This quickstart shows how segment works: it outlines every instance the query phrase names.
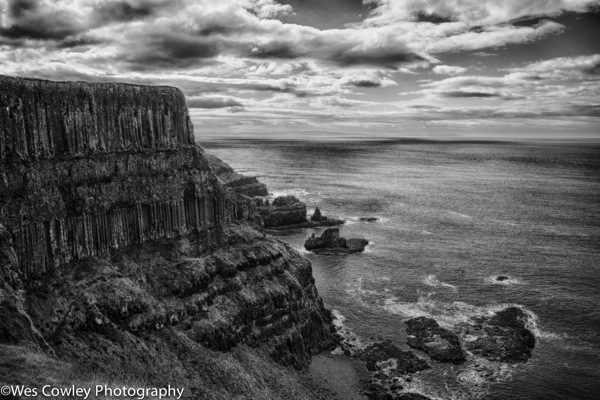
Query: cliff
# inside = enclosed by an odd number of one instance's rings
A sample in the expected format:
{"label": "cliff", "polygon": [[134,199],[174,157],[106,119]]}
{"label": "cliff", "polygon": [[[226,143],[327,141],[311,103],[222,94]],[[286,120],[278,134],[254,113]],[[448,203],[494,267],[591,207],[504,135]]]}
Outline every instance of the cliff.
{"label": "cliff", "polygon": [[[0,383],[25,384],[27,380],[39,385],[48,381],[89,383],[91,378],[105,382],[134,382],[146,384],[181,384],[190,398],[270,398],[311,397],[296,377],[268,360],[303,369],[313,354],[332,342],[331,318],[316,290],[310,263],[287,245],[260,232],[255,207],[248,197],[227,191],[213,173],[203,149],[193,143],[193,129],[181,91],[167,87],[149,87],[119,84],[67,83],[0,77],[0,359],[9,360],[0,367]],[[289,380],[289,388],[276,387],[272,370]],[[36,365],[47,365],[52,370],[35,374]]]}
{"label": "cliff", "polygon": [[205,154],[213,171],[225,187],[236,193],[242,194],[252,198],[258,196],[264,197],[269,195],[269,193],[266,185],[258,181],[256,177],[245,176],[234,171],[231,166],[212,154]]}

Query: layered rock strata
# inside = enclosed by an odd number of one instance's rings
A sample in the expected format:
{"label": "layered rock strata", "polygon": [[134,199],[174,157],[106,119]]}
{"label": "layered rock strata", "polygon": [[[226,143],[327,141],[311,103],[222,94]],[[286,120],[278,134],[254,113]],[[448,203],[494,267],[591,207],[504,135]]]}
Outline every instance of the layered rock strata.
{"label": "layered rock strata", "polygon": [[[307,365],[313,353],[332,343],[331,319],[316,290],[310,263],[287,245],[256,230],[261,225],[253,202],[246,196],[226,190],[214,174],[203,150],[194,144],[192,127],[182,92],[173,88],[116,84],[66,83],[0,77],[0,352],[6,351],[5,345],[28,345],[55,353],[60,359],[88,372],[131,374],[142,381],[166,381],[216,388],[210,371],[197,368],[202,359],[222,360],[211,352],[231,351],[240,346],[256,348],[283,364],[301,368]],[[205,394],[194,398],[230,398],[228,392]],[[250,358],[259,355],[241,351]]]}
{"label": "layered rock strata", "polygon": [[252,198],[257,196],[261,197],[265,197],[269,195],[269,193],[266,185],[258,181],[256,177],[245,176],[234,171],[234,170],[231,166],[212,154],[207,153],[206,157],[213,171],[225,187],[236,193],[242,194]]}

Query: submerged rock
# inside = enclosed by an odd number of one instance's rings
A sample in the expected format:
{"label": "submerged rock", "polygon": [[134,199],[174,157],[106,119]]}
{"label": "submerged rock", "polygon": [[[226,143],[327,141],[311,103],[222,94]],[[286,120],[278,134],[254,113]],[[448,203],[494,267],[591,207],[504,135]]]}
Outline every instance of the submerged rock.
{"label": "submerged rock", "polygon": [[375,222],[379,221],[379,219],[375,217],[360,217],[359,220],[365,222]]}
{"label": "submerged rock", "polygon": [[510,277],[502,275],[501,275],[497,277],[496,276],[496,281],[505,281],[510,279]]}
{"label": "submerged rock", "polygon": [[308,250],[320,254],[351,253],[362,252],[368,244],[368,240],[360,238],[354,238],[346,239],[339,236],[339,228],[329,228],[324,231],[320,237],[316,237],[314,232],[305,242],[304,247]]}
{"label": "submerged rock", "polygon": [[425,351],[432,359],[444,362],[457,362],[465,359],[465,354],[461,347],[459,339],[457,335],[446,329],[440,327],[438,323],[433,319],[424,317],[419,317],[407,321],[407,332],[409,336],[407,341],[410,346]]}

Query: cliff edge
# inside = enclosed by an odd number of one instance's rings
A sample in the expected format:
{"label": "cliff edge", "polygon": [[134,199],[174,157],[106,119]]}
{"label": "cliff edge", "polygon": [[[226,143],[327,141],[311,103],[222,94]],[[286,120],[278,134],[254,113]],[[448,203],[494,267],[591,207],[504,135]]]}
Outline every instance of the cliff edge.
{"label": "cliff edge", "polygon": [[310,262],[282,242],[260,232],[254,203],[246,196],[227,191],[213,173],[203,150],[193,142],[193,129],[182,92],[175,88],[75,82],[65,83],[0,76],[0,359],[7,360],[0,367],[0,384],[42,384],[46,381],[79,384],[135,382],[139,385],[179,385],[186,388],[185,398],[313,398],[312,394],[294,374],[272,362],[301,369],[308,364],[312,355],[334,342],[330,316],[316,290]]}

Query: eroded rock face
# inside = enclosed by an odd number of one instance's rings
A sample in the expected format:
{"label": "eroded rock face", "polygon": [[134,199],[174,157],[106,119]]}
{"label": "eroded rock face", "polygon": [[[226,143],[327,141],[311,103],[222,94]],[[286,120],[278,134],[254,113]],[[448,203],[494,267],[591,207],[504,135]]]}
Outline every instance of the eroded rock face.
{"label": "eroded rock face", "polygon": [[236,193],[242,194],[252,198],[259,196],[263,197],[269,195],[266,185],[258,181],[256,177],[245,176],[234,171],[231,166],[212,154],[206,154],[206,156],[213,171],[226,188]]}
{"label": "eroded rock face", "polygon": [[465,355],[462,349],[458,336],[452,332],[439,326],[437,322],[433,319],[425,317],[419,317],[406,321],[408,337],[407,342],[411,347],[425,351],[432,359],[444,362],[457,362],[465,359]]}
{"label": "eroded rock face", "polygon": [[340,237],[338,228],[329,228],[324,231],[320,237],[316,237],[314,233],[305,241],[304,247],[308,250],[319,254],[338,253],[349,253],[362,252],[368,244],[368,240],[359,238],[353,238],[347,239]]}
{"label": "eroded rock face", "polygon": [[[282,242],[273,240],[249,227],[232,225],[220,231],[177,241],[161,241],[113,252],[112,258],[101,260],[91,259],[74,263],[69,270],[62,271],[44,283],[44,290],[29,293],[26,299],[28,313],[59,355],[73,357],[89,346],[93,337],[101,338],[107,347],[118,349],[124,342],[122,335],[132,336],[143,342],[156,335],[181,335],[212,350],[227,351],[241,344],[263,348],[277,361],[298,368],[306,367],[313,353],[333,344],[330,326],[331,318],[316,290],[310,263]],[[82,363],[95,363],[94,356],[88,353],[89,359],[83,358]]]}
{"label": "eroded rock face", "polygon": [[[142,366],[166,363],[157,349],[161,346],[182,365],[189,357],[184,348],[199,351],[225,351],[244,345],[258,348],[279,362],[299,368],[305,366],[314,352],[332,343],[331,318],[316,290],[310,263],[288,246],[255,230],[260,227],[254,203],[246,196],[226,191],[211,169],[203,150],[195,145],[183,93],[173,88],[111,84],[61,83],[0,77],[0,313],[8,330],[0,330],[0,343],[42,345],[46,343],[60,356],[86,368],[127,369],[145,376]],[[191,366],[172,372],[174,381],[184,382]],[[159,368],[148,368],[148,373],[158,374]]]}

